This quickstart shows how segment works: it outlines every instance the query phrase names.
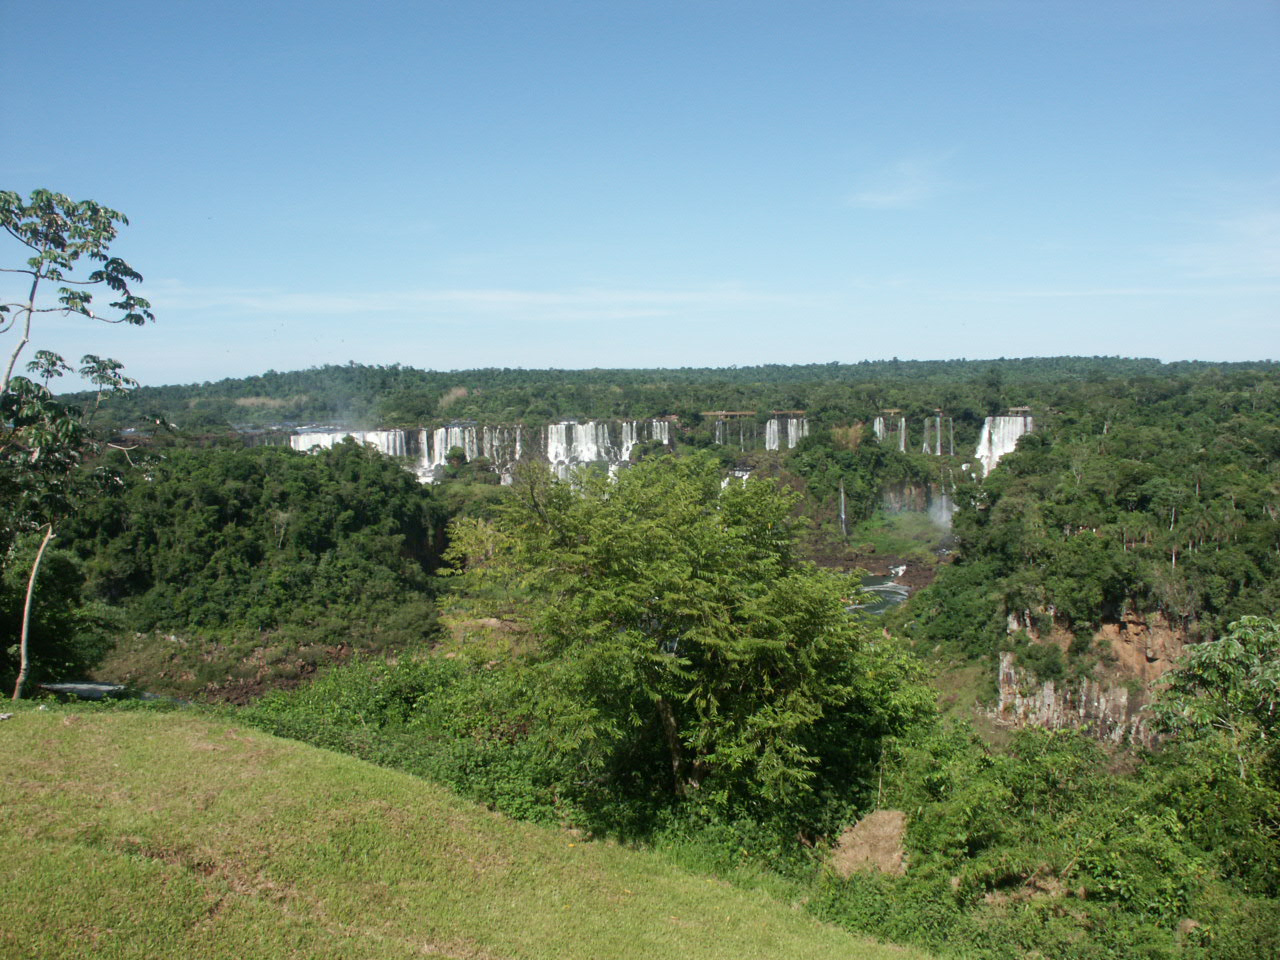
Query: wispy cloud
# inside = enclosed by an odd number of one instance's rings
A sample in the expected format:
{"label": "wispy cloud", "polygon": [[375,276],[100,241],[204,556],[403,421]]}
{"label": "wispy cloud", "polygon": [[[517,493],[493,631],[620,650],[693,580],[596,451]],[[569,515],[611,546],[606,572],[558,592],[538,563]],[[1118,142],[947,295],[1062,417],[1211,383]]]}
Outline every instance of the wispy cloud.
{"label": "wispy cloud", "polygon": [[656,290],[613,288],[586,288],[555,291],[494,288],[458,289],[424,289],[362,293],[207,287],[191,287],[175,281],[148,283],[148,293],[157,310],[221,311],[240,316],[323,316],[380,314],[453,313],[464,315],[497,314],[512,317],[532,314],[540,319],[585,320],[631,319],[708,309],[743,308],[796,302],[794,297],[749,291],[731,285],[683,290]]}
{"label": "wispy cloud", "polygon": [[857,190],[846,198],[848,204],[857,208],[886,210],[920,208],[946,190],[950,185],[941,170],[950,158],[949,154],[928,157],[918,156],[905,158],[868,176],[859,186]]}
{"label": "wispy cloud", "polygon": [[1084,284],[1078,287],[1036,287],[948,292],[938,298],[947,301],[978,302],[1010,301],[1043,299],[1047,300],[1100,298],[1174,298],[1270,295],[1280,293],[1280,283],[1250,283],[1225,286],[1188,284],[1164,286],[1092,286]]}

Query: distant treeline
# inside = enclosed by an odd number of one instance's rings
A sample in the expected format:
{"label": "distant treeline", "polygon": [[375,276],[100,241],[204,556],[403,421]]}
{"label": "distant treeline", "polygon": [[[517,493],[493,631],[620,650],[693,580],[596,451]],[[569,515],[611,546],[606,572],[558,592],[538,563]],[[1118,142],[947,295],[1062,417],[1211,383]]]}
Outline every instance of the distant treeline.
{"label": "distant treeline", "polygon": [[845,423],[897,408],[910,417],[925,417],[940,409],[954,417],[978,420],[1012,405],[1063,405],[1106,384],[1121,385],[1134,398],[1161,394],[1169,384],[1208,375],[1227,377],[1275,373],[1280,366],[1273,362],[1219,364],[1112,357],[1061,357],[987,360],[898,361],[714,368],[552,370],[498,369],[431,371],[405,366],[334,365],[196,384],[144,387],[112,404],[110,414],[120,428],[160,419],[192,431],[287,424],[330,423],[351,426],[414,426],[441,419],[480,419],[492,422],[544,422],[564,418],[643,418],[675,415],[693,425],[709,410],[757,411],[762,418],[774,410],[803,410],[818,422]]}

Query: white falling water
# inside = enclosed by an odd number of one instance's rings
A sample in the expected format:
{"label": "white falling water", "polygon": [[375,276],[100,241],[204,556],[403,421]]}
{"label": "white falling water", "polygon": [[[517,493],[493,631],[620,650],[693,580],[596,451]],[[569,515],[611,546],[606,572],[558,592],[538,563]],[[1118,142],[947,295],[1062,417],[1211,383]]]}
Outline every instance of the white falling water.
{"label": "white falling water", "polygon": [[794,449],[802,438],[808,436],[809,432],[809,427],[807,419],[803,418],[788,418],[787,423],[787,444],[789,449]]}
{"label": "white falling water", "polygon": [[[617,447],[614,456],[609,458],[612,467],[616,467],[618,463],[630,461],[634,445],[643,442],[660,442],[666,445],[670,445],[670,421],[654,419],[647,421],[620,421],[620,442]],[[614,449],[607,441],[607,428],[601,423],[600,428],[604,433],[606,440],[606,448],[610,450]]]}
{"label": "white falling water", "polygon": [[[733,435],[733,422],[726,420],[717,420],[714,426],[714,437],[716,444],[725,445],[735,442]],[[746,429],[744,421],[740,419],[736,421],[738,437],[735,439],[741,451],[746,449],[745,435]],[[664,437],[664,442],[669,443],[669,431]]]}
{"label": "white falling water", "polygon": [[569,424],[564,423],[548,424],[544,432],[544,448],[548,462],[553,465],[568,462],[570,446]]}
{"label": "white falling water", "polygon": [[1034,429],[1033,417],[1026,415],[989,417],[985,420],[974,457],[983,465],[983,476],[989,475],[1001,458],[1015,449],[1019,438]]}
{"label": "white falling water", "polygon": [[613,465],[622,461],[610,437],[607,424],[597,421],[581,423],[567,421],[548,425],[544,435],[544,447],[548,461],[553,471],[563,479],[567,479],[573,469],[581,465],[603,461]]}
{"label": "white falling water", "polygon": [[954,455],[954,426],[952,418],[935,416],[926,418],[924,422],[924,433],[921,451],[926,454],[942,456],[945,448],[949,455]]}
{"label": "white falling water", "polygon": [[930,498],[927,509],[930,520],[941,529],[948,530],[952,528],[952,520],[955,509],[954,503],[950,495],[944,490],[940,490]]}
{"label": "white falling water", "polygon": [[638,442],[639,426],[636,421],[624,421],[621,425],[621,437],[620,456],[622,460],[630,460],[632,449]]}
{"label": "white falling water", "polygon": [[795,417],[789,418],[775,418],[770,419],[766,424],[765,449],[771,451],[777,451],[781,449],[782,437],[785,428],[786,445],[787,449],[793,449],[803,437],[808,436],[809,428],[807,419]]}
{"label": "white falling water", "polygon": [[522,454],[522,435],[520,427],[494,427],[455,423],[431,431],[424,429],[418,431],[418,462],[415,471],[424,482],[433,482],[441,478],[450,450],[459,448],[468,462],[485,457],[506,484],[512,481],[515,466]]}
{"label": "white falling water", "polygon": [[[516,465],[527,456],[545,461],[559,477],[567,478],[575,467],[588,464],[608,463],[611,473],[629,461],[637,443],[659,443],[670,448],[674,432],[671,420],[656,418],[645,420],[613,421],[564,421],[547,425],[542,431],[541,444],[527,451],[521,426],[492,426],[463,422],[412,431],[394,430],[347,430],[306,432],[289,438],[292,448],[301,451],[330,448],[348,436],[358,442],[371,444],[382,453],[396,457],[415,457],[414,471],[425,483],[443,479],[450,451],[457,448],[468,463],[484,457],[506,484],[512,481]],[[808,419],[801,417],[776,417],[766,422],[764,439],[767,450],[794,449],[809,432]],[[758,444],[760,436],[755,425],[740,420],[735,431],[728,420],[715,423],[715,438],[720,443],[736,441],[745,450],[747,432]]]}
{"label": "white falling water", "polygon": [[766,425],[765,449],[769,451],[775,451],[779,450],[779,424],[777,418],[771,418]]}
{"label": "white falling water", "polygon": [[372,445],[385,455],[396,457],[404,457],[408,455],[406,440],[404,430],[391,430],[318,432],[298,434],[290,437],[290,445],[292,449],[302,452],[308,452],[315,449],[329,449],[349,437],[359,443]]}
{"label": "white falling water", "polygon": [[878,442],[884,444],[886,440],[892,441],[896,434],[896,445],[900,452],[905,452],[907,440],[906,417],[900,417],[892,429],[883,416],[878,416],[873,419],[873,432]]}
{"label": "white falling water", "polygon": [[422,482],[431,482],[434,475],[434,470],[432,462],[431,439],[431,432],[424,428],[419,430],[419,461],[415,471]]}
{"label": "white falling water", "polygon": [[520,425],[512,427],[484,427],[481,433],[480,455],[489,460],[494,469],[498,472],[502,483],[507,484],[513,483],[515,467],[522,455],[522,433]]}
{"label": "white falling water", "polygon": [[461,449],[467,461],[475,460],[480,452],[475,427],[467,425],[452,425],[438,428],[433,432],[430,445],[428,465],[432,471],[446,464],[449,451],[455,448]]}
{"label": "white falling water", "polygon": [[514,464],[521,457],[521,427],[517,425],[513,427],[495,427],[485,426],[481,433],[480,455],[489,459],[496,466]]}

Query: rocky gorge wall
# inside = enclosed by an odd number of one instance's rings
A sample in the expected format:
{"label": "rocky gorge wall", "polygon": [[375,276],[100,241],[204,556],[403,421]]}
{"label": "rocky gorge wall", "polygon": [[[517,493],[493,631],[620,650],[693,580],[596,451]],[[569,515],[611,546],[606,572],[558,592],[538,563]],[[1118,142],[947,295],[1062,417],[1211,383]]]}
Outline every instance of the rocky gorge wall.
{"label": "rocky gorge wall", "polygon": [[[1156,738],[1149,725],[1148,709],[1161,676],[1172,668],[1186,645],[1186,634],[1171,625],[1161,613],[1143,617],[1131,613],[1118,622],[1104,624],[1094,637],[1094,648],[1103,655],[1092,676],[1076,680],[1039,680],[1032,671],[1019,665],[1015,652],[1005,652],[1000,655],[997,703],[988,715],[999,724],[1015,727],[1036,726],[1052,729],[1082,729],[1103,741],[1151,746]],[[1056,626],[1047,637],[1032,637],[1041,643],[1054,643],[1064,650],[1072,636]],[[1011,628],[1026,629],[1017,616],[1011,618]]]}
{"label": "rocky gorge wall", "polygon": [[951,528],[955,505],[949,489],[941,483],[896,483],[885,486],[881,496],[881,507],[886,513],[895,514],[906,512],[927,513],[932,522],[941,529],[947,530]]}

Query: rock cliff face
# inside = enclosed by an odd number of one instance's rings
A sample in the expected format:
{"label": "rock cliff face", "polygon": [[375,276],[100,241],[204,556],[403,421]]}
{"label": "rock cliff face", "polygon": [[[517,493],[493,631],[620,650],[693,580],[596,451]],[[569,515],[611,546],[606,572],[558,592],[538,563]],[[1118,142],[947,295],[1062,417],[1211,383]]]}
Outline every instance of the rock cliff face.
{"label": "rock cliff face", "polygon": [[886,486],[883,490],[881,504],[884,511],[888,513],[917,512],[927,512],[935,525],[947,531],[951,528],[955,506],[950,494],[943,485],[936,483],[899,483]]}
{"label": "rock cliff face", "polygon": [[1035,726],[1051,729],[1077,728],[1091,733],[1099,739],[1117,743],[1127,742],[1149,745],[1154,740],[1146,724],[1145,709],[1147,698],[1145,692],[1122,685],[1087,679],[1073,682],[1040,681],[1030,673],[1018,667],[1013,653],[1005,652],[1000,657],[998,702],[991,716],[998,722],[1016,727]]}
{"label": "rock cliff face", "polygon": [[[1050,729],[1078,728],[1106,741],[1151,746],[1156,739],[1148,724],[1148,705],[1158,679],[1172,667],[1185,646],[1185,635],[1173,627],[1163,616],[1158,614],[1145,618],[1129,615],[1117,623],[1104,624],[1094,637],[1095,647],[1104,652],[1104,663],[1097,668],[1093,677],[1072,681],[1042,681],[1018,665],[1014,652],[1001,654],[997,704],[990,714],[997,722],[1011,726],[1038,726]],[[1063,642],[1063,638],[1051,635],[1040,642]]]}
{"label": "rock cliff face", "polygon": [[1157,680],[1174,665],[1186,645],[1186,633],[1174,627],[1162,614],[1155,614],[1145,618],[1129,615],[1117,623],[1105,623],[1095,638],[1095,645],[1109,650],[1116,660],[1115,669],[1121,675],[1148,683]]}

